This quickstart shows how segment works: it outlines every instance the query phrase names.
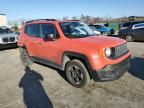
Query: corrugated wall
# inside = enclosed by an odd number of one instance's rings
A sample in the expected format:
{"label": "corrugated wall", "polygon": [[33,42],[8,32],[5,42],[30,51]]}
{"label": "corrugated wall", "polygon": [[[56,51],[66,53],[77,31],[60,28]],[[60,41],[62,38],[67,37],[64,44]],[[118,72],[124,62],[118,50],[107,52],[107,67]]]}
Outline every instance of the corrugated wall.
{"label": "corrugated wall", "polygon": [[5,14],[0,14],[0,26],[7,26],[7,18]]}

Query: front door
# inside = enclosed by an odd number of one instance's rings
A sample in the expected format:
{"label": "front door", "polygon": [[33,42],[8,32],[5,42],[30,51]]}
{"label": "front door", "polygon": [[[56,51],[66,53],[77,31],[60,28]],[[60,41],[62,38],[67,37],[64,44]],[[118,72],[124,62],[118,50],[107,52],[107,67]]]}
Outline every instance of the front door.
{"label": "front door", "polygon": [[49,34],[55,34],[56,38],[52,40],[47,39],[43,39],[41,51],[40,54],[41,52],[41,56],[42,58],[47,60],[48,61],[53,62],[59,64],[60,64],[60,57],[62,52],[61,48],[62,50],[62,42],[59,35],[58,34],[57,30],[54,24],[48,23],[46,24],[41,24],[41,35],[43,38],[47,36]]}

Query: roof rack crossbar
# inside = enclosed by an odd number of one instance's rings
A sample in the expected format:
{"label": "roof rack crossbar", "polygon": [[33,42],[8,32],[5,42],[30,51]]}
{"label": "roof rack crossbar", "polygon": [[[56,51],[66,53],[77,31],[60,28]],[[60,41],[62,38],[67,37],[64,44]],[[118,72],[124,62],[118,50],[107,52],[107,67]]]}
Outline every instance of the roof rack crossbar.
{"label": "roof rack crossbar", "polygon": [[24,23],[30,23],[35,21],[39,21],[43,20],[48,21],[58,21],[55,19],[38,19],[34,20],[27,21]]}

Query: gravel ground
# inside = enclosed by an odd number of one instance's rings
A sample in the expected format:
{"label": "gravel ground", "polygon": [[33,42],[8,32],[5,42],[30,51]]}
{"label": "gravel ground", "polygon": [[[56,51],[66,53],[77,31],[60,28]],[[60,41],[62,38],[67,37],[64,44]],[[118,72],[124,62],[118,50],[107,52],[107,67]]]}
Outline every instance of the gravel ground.
{"label": "gravel ground", "polygon": [[132,42],[134,43],[128,43],[129,48],[132,53],[131,68],[125,75],[118,80],[114,81],[104,82],[92,82],[88,87],[80,89],[72,87],[65,79],[64,75],[62,72],[46,67],[40,65],[34,64],[31,69],[26,69],[21,65],[19,57],[19,49],[12,49],[0,51],[0,108],[144,108],[144,43]]}

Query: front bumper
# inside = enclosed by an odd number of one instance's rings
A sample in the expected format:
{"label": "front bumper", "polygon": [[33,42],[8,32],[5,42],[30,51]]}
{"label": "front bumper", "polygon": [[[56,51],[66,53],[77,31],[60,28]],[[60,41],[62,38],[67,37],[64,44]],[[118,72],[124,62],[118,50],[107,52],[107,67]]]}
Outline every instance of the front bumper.
{"label": "front bumper", "polygon": [[130,67],[130,55],[128,58],[121,62],[117,64],[112,65],[108,65],[102,69],[98,71],[93,71],[92,73],[92,77],[94,81],[106,81],[115,80],[119,78],[126,72],[127,72]]}
{"label": "front bumper", "polygon": [[11,48],[17,47],[17,43],[9,43],[5,44],[0,44],[0,49]]}

